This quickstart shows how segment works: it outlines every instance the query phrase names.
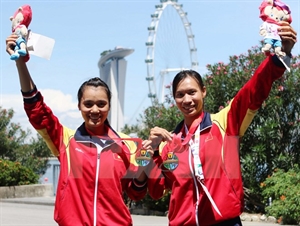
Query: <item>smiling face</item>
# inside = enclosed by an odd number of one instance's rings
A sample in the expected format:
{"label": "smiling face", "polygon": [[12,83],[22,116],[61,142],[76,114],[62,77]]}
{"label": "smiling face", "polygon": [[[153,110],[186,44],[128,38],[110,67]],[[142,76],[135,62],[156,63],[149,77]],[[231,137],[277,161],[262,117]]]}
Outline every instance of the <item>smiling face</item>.
{"label": "smiling face", "polygon": [[277,22],[284,21],[288,21],[289,19],[289,15],[287,11],[282,9],[279,7],[273,7],[269,6],[265,8],[265,14],[268,15],[269,18],[267,19],[269,20]]}
{"label": "smiling face", "polygon": [[109,102],[105,88],[100,86],[96,87],[90,86],[86,86],[83,91],[83,94],[78,107],[81,112],[83,119],[84,119],[86,128],[94,134],[97,135],[102,135],[104,126],[104,123],[107,118],[110,109]]}
{"label": "smiling face", "polygon": [[89,131],[94,135],[104,135],[105,132],[104,127],[105,126],[104,122],[106,121],[110,108],[111,93],[106,83],[102,81],[99,77],[95,77],[83,83],[79,89],[77,94],[78,102],[78,107],[81,112],[83,118],[85,122],[85,128]]}
{"label": "smiling face", "polygon": [[199,117],[203,110],[203,102],[206,95],[206,90],[205,86],[201,87],[199,82],[195,79],[197,78],[187,75],[180,81],[178,83],[175,90],[174,91],[174,98],[177,106],[179,110],[183,113],[185,122],[188,127],[192,124],[193,121]]}

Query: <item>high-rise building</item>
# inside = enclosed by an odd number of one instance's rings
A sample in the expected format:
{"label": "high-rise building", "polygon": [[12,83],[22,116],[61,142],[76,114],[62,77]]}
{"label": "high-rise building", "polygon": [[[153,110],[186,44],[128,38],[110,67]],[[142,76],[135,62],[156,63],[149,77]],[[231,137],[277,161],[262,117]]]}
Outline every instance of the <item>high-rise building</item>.
{"label": "high-rise building", "polygon": [[125,59],[125,57],[131,54],[135,49],[121,48],[123,47],[117,47],[113,50],[103,51],[105,52],[101,53],[101,57],[98,63],[98,65],[100,72],[100,78],[107,83],[112,93],[111,103],[111,107],[110,112],[108,116],[108,119],[111,125],[115,130],[120,131],[124,126],[124,108],[125,86],[126,76],[127,62]]}

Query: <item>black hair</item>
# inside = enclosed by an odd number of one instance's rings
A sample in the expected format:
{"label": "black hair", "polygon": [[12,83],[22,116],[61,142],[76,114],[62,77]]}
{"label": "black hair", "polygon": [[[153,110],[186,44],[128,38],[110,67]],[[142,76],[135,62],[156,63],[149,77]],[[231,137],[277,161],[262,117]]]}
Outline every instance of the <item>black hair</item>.
{"label": "black hair", "polygon": [[172,93],[174,98],[175,98],[175,94],[177,90],[178,84],[184,79],[188,77],[190,77],[194,78],[199,85],[200,89],[203,90],[204,84],[201,75],[197,72],[193,70],[183,70],[176,74],[176,75],[173,80],[172,87]]}
{"label": "black hair", "polygon": [[99,86],[104,87],[108,98],[109,103],[109,107],[111,103],[111,97],[112,95],[110,90],[107,84],[102,80],[98,77],[94,77],[84,82],[80,87],[77,94],[78,102],[79,104],[82,98],[84,89],[88,86],[99,87]]}

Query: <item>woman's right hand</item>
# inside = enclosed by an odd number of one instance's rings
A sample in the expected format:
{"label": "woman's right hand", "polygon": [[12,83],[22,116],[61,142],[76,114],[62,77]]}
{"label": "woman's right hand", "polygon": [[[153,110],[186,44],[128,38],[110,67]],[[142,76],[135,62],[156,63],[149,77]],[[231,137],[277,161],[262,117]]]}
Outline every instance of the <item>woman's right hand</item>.
{"label": "woman's right hand", "polygon": [[167,142],[172,140],[172,133],[163,128],[157,127],[155,127],[150,130],[150,134],[148,140],[149,140],[151,141],[151,145],[154,150],[158,147],[161,142],[163,142],[167,141]]}

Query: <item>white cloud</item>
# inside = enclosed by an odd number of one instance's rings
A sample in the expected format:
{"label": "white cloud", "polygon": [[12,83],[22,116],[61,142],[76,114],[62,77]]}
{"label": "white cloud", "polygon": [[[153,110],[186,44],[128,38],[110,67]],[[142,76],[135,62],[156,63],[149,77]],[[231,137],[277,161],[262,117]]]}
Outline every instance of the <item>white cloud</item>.
{"label": "white cloud", "polygon": [[[45,103],[50,107],[53,112],[58,118],[62,124],[72,129],[76,129],[83,121],[80,112],[77,107],[77,100],[72,100],[72,96],[69,94],[65,94],[59,90],[45,89],[40,91],[44,97]],[[15,113],[12,122],[19,123],[24,130],[30,129],[32,131],[32,135],[35,136],[36,133],[32,127],[29,122],[26,114],[23,107],[23,99],[21,94],[1,94],[0,99],[0,106],[5,109],[13,109]]]}
{"label": "white cloud", "polygon": [[53,112],[66,112],[76,110],[78,110],[77,103],[78,102],[73,102],[72,97],[72,95],[68,94],[64,94],[63,92],[59,90],[47,89],[42,89],[41,92],[44,97],[44,99],[48,106],[50,106]]}

